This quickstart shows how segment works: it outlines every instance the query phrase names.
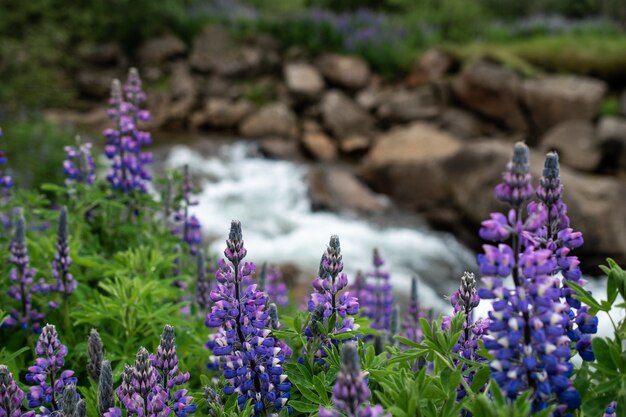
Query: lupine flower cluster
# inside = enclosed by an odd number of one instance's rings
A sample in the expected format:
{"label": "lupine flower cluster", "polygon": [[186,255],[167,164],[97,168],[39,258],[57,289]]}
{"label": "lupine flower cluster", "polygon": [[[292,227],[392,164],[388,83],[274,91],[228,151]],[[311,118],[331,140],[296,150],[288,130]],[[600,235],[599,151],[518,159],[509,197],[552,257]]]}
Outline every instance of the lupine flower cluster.
{"label": "lupine flower cluster", "polygon": [[418,283],[417,278],[413,277],[411,284],[411,291],[409,304],[401,327],[402,327],[401,336],[413,342],[418,343],[422,341],[423,335],[420,324],[420,318],[426,317],[421,307],[418,296]]}
{"label": "lupine flower cluster", "polygon": [[196,285],[196,303],[202,312],[207,312],[211,305],[210,290],[210,283],[207,274],[205,256],[203,252],[199,251],[196,256],[197,258]]}
{"label": "lupine flower cluster", "polygon": [[378,250],[374,249],[372,258],[374,270],[366,275],[372,279],[366,286],[366,290],[364,294],[365,298],[359,299],[364,311],[364,315],[375,320],[370,327],[384,331],[389,331],[390,327],[390,321],[394,304],[393,291],[390,281],[390,273],[380,270],[384,262]]}
{"label": "lupine flower cluster", "polygon": [[25,396],[23,391],[19,388],[14,379],[12,374],[7,366],[0,364],[0,417],[30,417],[35,413],[31,412],[23,413],[21,406]]}
{"label": "lupine flower cluster", "polygon": [[[3,189],[3,197],[8,197],[9,191],[13,186],[13,182],[11,176],[6,173],[6,171],[0,171],[0,185]],[[4,166],[7,162],[7,158],[4,152],[0,150],[0,166]],[[0,139],[4,138],[3,137],[3,132],[0,127]]]}
{"label": "lupine flower cluster", "polygon": [[181,241],[185,243],[189,246],[190,252],[193,256],[197,253],[198,247],[202,239],[201,226],[199,221],[195,215],[190,215],[189,211],[190,207],[197,205],[198,201],[193,199],[192,194],[193,189],[191,182],[191,178],[188,165],[183,166],[183,176],[181,185],[180,200],[180,208],[174,212],[174,221],[176,225],[172,230],[173,234],[180,237]]}
{"label": "lupine flower cluster", "polygon": [[602,417],[616,417],[616,413],[617,403],[614,401],[609,404],[610,405],[606,408],[605,412]]}
{"label": "lupine flower cluster", "polygon": [[115,127],[107,129],[103,132],[107,142],[105,149],[105,156],[111,160],[111,168],[106,178],[114,189],[118,189],[125,193],[129,193],[134,191],[147,192],[147,183],[152,178],[144,166],[152,162],[152,153],[142,151],[143,147],[150,144],[152,140],[148,132],[140,130],[139,126],[140,122],[147,122],[150,118],[150,113],[146,110],[142,110],[141,106],[146,98],[141,86],[141,80],[136,69],[131,67],[126,83],[123,88],[119,80],[113,80],[108,113],[110,119],[115,122]]}
{"label": "lupine flower cluster", "polygon": [[93,379],[97,381],[100,377],[102,362],[103,364],[104,349],[102,341],[100,335],[96,329],[91,329],[88,339],[87,347],[88,353],[88,363],[87,367],[88,375]]}
{"label": "lupine flower cluster", "polygon": [[247,254],[242,236],[241,225],[238,221],[232,221],[224,255],[228,261],[221,259],[218,264],[219,268],[216,274],[217,286],[211,291],[211,298],[214,303],[211,312],[207,315],[205,323],[208,327],[218,328],[217,333],[210,336],[207,346],[218,359],[228,384],[224,389],[226,395],[237,393],[238,403],[241,408],[250,400],[253,405],[255,415],[262,415],[272,410],[279,411],[285,407],[289,396],[291,385],[283,371],[283,363],[286,358],[286,352],[281,348],[269,327],[269,315],[266,309],[267,295],[257,289],[255,284],[244,287],[243,282],[254,273],[255,265],[249,262],[241,263]]}
{"label": "lupine flower cluster", "polygon": [[[10,316],[1,324],[6,327],[20,326],[24,329],[32,328],[33,331],[37,333],[41,330],[41,326],[40,322],[45,318],[44,314],[33,308],[32,294],[46,293],[50,290],[49,286],[43,283],[34,283],[34,278],[36,274],[36,270],[30,266],[30,261],[26,239],[26,226],[23,214],[20,209],[15,229],[15,234],[9,248],[11,256],[10,261],[13,266],[10,272],[9,278],[12,284],[8,291],[9,297],[19,302],[21,308],[10,310]],[[56,307],[53,303],[49,307]]]}
{"label": "lupine flower cluster", "polygon": [[383,408],[379,405],[370,406],[369,402],[371,394],[367,382],[360,369],[360,360],[356,346],[353,342],[349,342],[343,345],[342,358],[342,366],[337,376],[333,390],[332,401],[335,409],[327,409],[321,406],[319,412],[320,417],[339,417],[343,416],[350,417],[390,417],[388,414],[384,415]]}
{"label": "lupine flower cluster", "polygon": [[284,306],[288,305],[288,290],[283,278],[281,270],[276,266],[264,263],[259,274],[259,289],[267,293],[269,300],[279,305]]}
{"label": "lupine flower cluster", "polygon": [[63,165],[64,171],[67,177],[65,182],[68,187],[72,186],[73,184],[80,183],[88,185],[92,185],[95,180],[95,162],[91,152],[92,147],[92,143],[82,143],[80,136],[76,136],[76,147],[68,146],[64,148],[66,155],[66,160],[64,160]]}
{"label": "lupine flower cluster", "polygon": [[62,208],[59,215],[57,236],[56,251],[52,264],[52,275],[55,281],[50,288],[54,291],[61,293],[65,297],[71,295],[77,287],[77,283],[70,271],[72,260],[69,251],[69,236],[67,212],[67,208]]}
{"label": "lupine flower cluster", "polygon": [[36,416],[48,416],[62,410],[64,399],[64,393],[68,386],[76,386],[77,380],[72,370],[62,370],[67,352],[67,347],[60,342],[55,326],[49,324],[44,327],[36,345],[35,352],[37,357],[33,366],[29,367],[26,381],[31,384],[30,391],[27,395],[28,407],[34,409],[40,409]]}
{"label": "lupine flower cluster", "polygon": [[[491,363],[492,377],[503,389],[504,393],[511,399],[516,398],[519,392],[529,388],[533,391],[533,410],[538,411],[546,408],[553,397],[559,402],[554,416],[568,415],[581,404],[580,396],[569,380],[572,372],[570,340],[567,333],[570,326],[570,307],[560,299],[562,293],[560,280],[555,274],[558,270],[558,263],[551,246],[543,244],[540,238],[549,216],[543,205],[531,202],[527,206],[527,217],[523,219],[523,208],[533,194],[528,159],[528,148],[519,142],[515,145],[513,157],[503,176],[503,182],[496,187],[496,195],[499,200],[509,204],[510,209],[507,215],[492,213],[490,220],[483,222],[479,235],[484,239],[500,242],[498,246],[484,245],[485,253],[477,256],[484,283],[488,286],[479,290],[480,299],[493,299],[492,309],[489,313],[489,333],[493,339],[485,341],[485,346],[495,358]],[[504,287],[503,279],[510,275],[513,279],[514,289]],[[549,158],[548,167],[555,161]],[[510,240],[510,245],[502,242]]]}
{"label": "lupine flower cluster", "polygon": [[[356,315],[359,311],[359,303],[356,297],[351,296],[350,292],[342,292],[348,285],[347,275],[343,270],[343,265],[339,237],[332,235],[329,244],[321,259],[318,275],[313,281],[313,287],[315,291],[308,302],[308,309],[312,316],[323,313],[321,323],[327,328],[327,320],[334,319],[336,323],[331,323],[332,333],[337,334],[355,330],[359,327],[354,321],[354,317],[346,317]],[[326,356],[326,352],[323,347],[315,354],[318,361],[323,362],[322,358]],[[310,325],[304,333],[311,339],[316,336]]]}

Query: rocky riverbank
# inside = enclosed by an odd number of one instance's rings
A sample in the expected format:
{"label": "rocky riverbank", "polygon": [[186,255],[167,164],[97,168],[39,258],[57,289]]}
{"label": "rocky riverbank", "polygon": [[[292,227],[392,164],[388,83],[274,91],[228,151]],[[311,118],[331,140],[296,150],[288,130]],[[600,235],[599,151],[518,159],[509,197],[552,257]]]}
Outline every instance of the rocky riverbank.
{"label": "rocky riverbank", "polygon": [[492,60],[460,63],[439,50],[427,51],[404,81],[391,83],[374,74],[361,58],[329,54],[312,57],[297,49],[282,49],[272,38],[260,37],[248,42],[235,42],[221,26],[205,26],[190,47],[170,34],[145,43],[133,59],[126,57],[114,44],[78,51],[82,66],[74,78],[89,111],[48,111],[49,120],[97,126],[105,124],[103,107],[111,78],[122,76],[125,68],[136,64],[146,79],[153,131],[196,131],[221,132],[258,140],[269,158],[308,159],[321,162],[310,174],[310,192],[315,208],[383,213],[388,208],[370,190],[388,195],[397,204],[422,213],[435,226],[452,231],[475,247],[477,225],[492,210],[501,209],[492,197],[492,189],[511,154],[511,144],[524,139],[532,148],[533,174],[539,176],[544,153],[555,148],[561,155],[565,193],[573,225],[584,232],[586,243],[582,252],[588,269],[607,255],[626,263],[626,99],[622,101],[621,116],[601,117],[598,112],[609,88],[602,80],[562,75],[547,75],[529,80]]}

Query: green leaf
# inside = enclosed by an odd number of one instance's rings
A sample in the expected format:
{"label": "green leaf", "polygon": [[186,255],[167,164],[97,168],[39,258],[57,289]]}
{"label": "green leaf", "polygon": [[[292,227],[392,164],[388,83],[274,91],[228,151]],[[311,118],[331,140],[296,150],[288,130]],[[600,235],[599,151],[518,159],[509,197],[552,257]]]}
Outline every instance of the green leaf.
{"label": "green leaf", "polygon": [[289,403],[296,411],[306,413],[313,413],[319,411],[319,405],[312,404],[300,401],[294,400],[290,400]]}

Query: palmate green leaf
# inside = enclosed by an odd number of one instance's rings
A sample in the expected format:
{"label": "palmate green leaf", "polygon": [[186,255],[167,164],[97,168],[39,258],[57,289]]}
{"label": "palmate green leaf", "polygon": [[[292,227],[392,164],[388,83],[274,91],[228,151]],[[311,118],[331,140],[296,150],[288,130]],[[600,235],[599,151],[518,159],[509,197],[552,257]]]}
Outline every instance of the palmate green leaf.
{"label": "palmate green leaf", "polygon": [[292,400],[288,402],[296,411],[304,413],[314,413],[319,411],[319,405],[317,405],[300,401],[296,400]]}

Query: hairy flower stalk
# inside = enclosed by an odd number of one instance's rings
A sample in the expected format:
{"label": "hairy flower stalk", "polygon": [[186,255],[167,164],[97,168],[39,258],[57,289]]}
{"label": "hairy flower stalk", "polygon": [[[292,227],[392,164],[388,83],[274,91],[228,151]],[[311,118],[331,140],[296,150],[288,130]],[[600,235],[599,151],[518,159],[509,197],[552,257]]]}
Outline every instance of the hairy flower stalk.
{"label": "hairy flower stalk", "polygon": [[68,188],[78,183],[82,184],[91,185],[95,182],[95,161],[91,153],[92,145],[91,143],[82,143],[81,137],[77,135],[75,139],[76,143],[76,147],[68,146],[64,148],[66,155],[66,160],[63,161],[63,166],[66,177],[65,183]]}
{"label": "hairy flower stalk", "polygon": [[400,334],[403,337],[415,343],[420,343],[423,338],[420,322],[420,318],[426,317],[419,302],[418,291],[418,282],[416,277],[413,277],[411,284],[411,292],[408,307],[403,321],[401,326],[402,330]]}
{"label": "hairy flower stalk", "polygon": [[201,227],[200,223],[196,216],[189,213],[190,207],[197,205],[198,201],[193,199],[192,194],[193,189],[188,165],[184,165],[183,170],[183,176],[181,184],[181,189],[178,196],[179,208],[174,214],[174,220],[177,224],[172,230],[173,234],[180,237],[181,241],[188,245],[191,254],[195,255],[202,240]]}
{"label": "hairy flower stalk", "polygon": [[111,168],[106,178],[113,188],[126,193],[131,193],[135,191],[147,193],[147,184],[152,178],[144,166],[152,162],[152,154],[142,151],[143,147],[150,144],[152,140],[148,132],[140,130],[138,125],[143,122],[147,122],[150,118],[149,112],[140,108],[146,98],[141,86],[141,80],[136,69],[131,67],[126,83],[123,88],[119,80],[113,80],[108,113],[110,119],[115,123],[115,127],[107,129],[103,132],[107,142],[105,149],[105,155],[111,162]]}
{"label": "hairy flower stalk", "polygon": [[342,356],[342,366],[337,376],[333,390],[332,401],[335,409],[330,410],[320,406],[319,413],[321,417],[338,417],[342,416],[351,417],[382,417],[384,414],[382,407],[378,405],[373,406],[369,405],[369,401],[371,394],[366,380],[360,369],[360,360],[355,342],[349,342],[343,345]]}
{"label": "hairy flower stalk", "polygon": [[243,283],[254,273],[255,267],[254,263],[242,262],[247,253],[242,236],[241,225],[238,221],[232,221],[224,255],[228,261],[221,259],[218,264],[219,268],[216,274],[217,286],[211,291],[211,298],[214,304],[204,323],[209,327],[218,328],[218,332],[210,337],[207,346],[219,360],[228,383],[223,392],[228,395],[237,393],[239,405],[242,409],[250,399],[256,415],[264,415],[274,410],[278,412],[286,406],[291,385],[283,371],[283,363],[288,355],[275,338],[269,325],[269,315],[267,309],[267,295],[257,289],[255,284],[244,287]]}
{"label": "hairy flower stalk", "polygon": [[115,406],[113,383],[113,377],[111,365],[110,361],[104,360],[102,363],[98,383],[98,405],[99,415],[102,416]]}
{"label": "hairy flower stalk", "polygon": [[77,380],[72,370],[62,370],[64,363],[64,359],[67,354],[67,347],[60,342],[55,326],[47,324],[43,329],[38,339],[35,350],[37,357],[33,366],[29,367],[26,377],[27,382],[35,385],[30,387],[30,391],[27,395],[29,409],[39,408],[40,413],[36,414],[46,416],[62,410],[64,392],[68,386],[76,386]]}
{"label": "hairy flower stalk", "polygon": [[23,391],[18,387],[8,367],[4,365],[0,365],[0,417],[28,417],[31,413],[23,413],[21,406],[25,396]]}
{"label": "hairy flower stalk", "polygon": [[[570,321],[569,306],[561,301],[560,281],[554,273],[558,265],[552,246],[542,244],[549,216],[546,205],[529,202],[526,208],[527,214],[523,220],[522,206],[530,197],[530,177],[528,166],[528,152],[524,145],[516,144],[512,161],[507,167],[503,183],[496,187],[496,197],[512,206],[507,215],[492,213],[490,219],[482,223],[480,235],[483,239],[499,242],[498,246],[484,245],[485,253],[477,257],[486,288],[480,288],[479,293],[480,299],[492,299],[492,309],[489,313],[489,331],[491,339],[485,341],[485,346],[495,358],[491,363],[492,377],[503,389],[504,393],[514,400],[520,392],[529,388],[533,391],[533,410],[538,411],[547,407],[555,397],[558,403],[554,416],[566,415],[580,406],[580,396],[573,386],[570,377],[572,372],[570,340],[567,334]],[[513,277],[514,289],[504,287],[503,279],[509,276]],[[551,192],[546,191],[547,199],[552,200],[555,190],[550,184]]]}
{"label": "hairy flower stalk", "polygon": [[[12,285],[8,290],[9,297],[20,303],[20,308],[11,310],[9,317],[1,324],[5,327],[11,327],[19,325],[26,330],[30,327],[37,333],[41,330],[41,326],[40,322],[44,319],[45,315],[33,308],[32,301],[32,295],[38,293],[49,293],[50,287],[44,283],[33,284],[34,277],[36,273],[36,269],[30,267],[30,261],[26,239],[26,225],[23,213],[20,209],[18,215],[15,230],[15,234],[9,246],[10,255],[10,261],[13,266],[9,274],[9,278]],[[52,308],[55,305],[49,304]]]}
{"label": "hairy flower stalk", "polygon": [[88,353],[88,363],[87,368],[88,374],[91,378],[95,380],[99,380],[104,353],[103,343],[97,330],[95,329],[91,329],[88,339],[87,347]]}
{"label": "hairy flower stalk", "polygon": [[64,206],[60,211],[58,225],[56,250],[54,258],[52,262],[52,275],[55,281],[52,286],[52,290],[61,293],[66,298],[74,292],[78,284],[74,279],[70,271],[72,260],[70,256],[68,220],[67,215],[67,210]]}
{"label": "hairy flower stalk", "polygon": [[211,300],[210,295],[211,291],[206,269],[205,256],[203,252],[199,251],[196,256],[197,258],[196,285],[196,302],[200,310],[204,313],[208,311],[211,305]]}
{"label": "hairy flower stalk", "polygon": [[68,417],[75,417],[77,414],[78,402],[80,398],[77,393],[75,384],[70,384],[65,387],[62,397],[61,415]]}
{"label": "hairy flower stalk", "polygon": [[369,295],[361,304],[364,308],[364,315],[374,320],[371,327],[379,330],[388,332],[390,327],[390,321],[394,302],[393,297],[392,287],[389,281],[389,273],[381,270],[381,268],[384,262],[378,250],[374,249],[372,258],[374,270],[366,275],[375,281],[367,284],[367,291]]}
{"label": "hairy flower stalk", "polygon": [[[323,309],[323,318],[322,325],[326,328],[330,327],[333,334],[338,334],[358,329],[358,325],[354,323],[354,318],[346,316],[356,315],[359,310],[359,301],[348,292],[342,292],[348,285],[348,279],[346,274],[343,270],[343,265],[339,237],[336,235],[332,235],[328,246],[321,259],[318,275],[313,281],[312,285],[315,291],[308,302],[308,310],[313,314],[320,305]],[[317,362],[322,362],[327,353],[323,347],[315,353]],[[307,337],[311,338],[315,335],[306,333]],[[335,320],[328,326],[327,320]],[[326,340],[326,344],[331,342]]]}

